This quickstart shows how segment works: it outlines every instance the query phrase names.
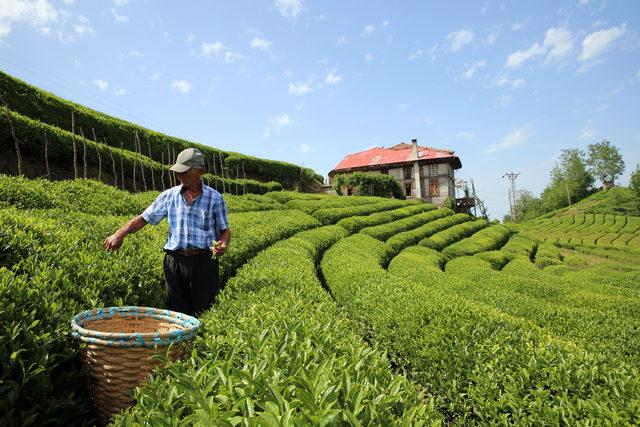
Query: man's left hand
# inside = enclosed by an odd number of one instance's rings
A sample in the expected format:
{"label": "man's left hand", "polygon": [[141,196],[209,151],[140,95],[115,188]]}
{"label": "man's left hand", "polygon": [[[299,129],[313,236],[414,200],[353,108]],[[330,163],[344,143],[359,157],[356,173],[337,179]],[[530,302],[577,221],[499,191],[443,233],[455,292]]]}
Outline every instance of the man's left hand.
{"label": "man's left hand", "polygon": [[228,247],[227,248],[227,244],[223,241],[218,241],[212,248],[212,249],[214,256],[218,257],[223,255],[226,251]]}

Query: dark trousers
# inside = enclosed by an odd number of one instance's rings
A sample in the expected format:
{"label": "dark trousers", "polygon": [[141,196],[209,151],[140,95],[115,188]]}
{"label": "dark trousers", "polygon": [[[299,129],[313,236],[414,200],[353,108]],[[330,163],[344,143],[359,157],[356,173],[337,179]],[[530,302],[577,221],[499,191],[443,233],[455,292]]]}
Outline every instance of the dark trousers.
{"label": "dark trousers", "polygon": [[197,316],[211,307],[215,297],[220,290],[219,281],[219,266],[218,259],[212,259],[210,254],[186,256],[166,252],[163,265],[165,277],[165,281],[168,294],[168,309],[190,315]]}

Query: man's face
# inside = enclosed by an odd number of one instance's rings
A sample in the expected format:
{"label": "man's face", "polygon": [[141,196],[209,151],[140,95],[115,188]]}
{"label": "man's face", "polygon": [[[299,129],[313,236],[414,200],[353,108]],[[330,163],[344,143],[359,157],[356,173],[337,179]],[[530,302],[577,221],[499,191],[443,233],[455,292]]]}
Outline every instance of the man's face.
{"label": "man's face", "polygon": [[178,178],[182,184],[189,187],[198,183],[203,172],[203,171],[197,168],[193,167],[185,172],[176,174]]}

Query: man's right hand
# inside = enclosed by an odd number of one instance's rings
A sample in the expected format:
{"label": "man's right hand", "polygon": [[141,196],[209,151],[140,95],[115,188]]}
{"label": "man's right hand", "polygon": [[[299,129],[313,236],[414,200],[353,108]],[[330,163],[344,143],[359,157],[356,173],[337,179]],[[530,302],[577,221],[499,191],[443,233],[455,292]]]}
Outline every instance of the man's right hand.
{"label": "man's right hand", "polygon": [[125,237],[119,235],[119,233],[116,233],[106,238],[104,242],[104,246],[108,252],[114,252],[118,250],[122,245],[124,238]]}

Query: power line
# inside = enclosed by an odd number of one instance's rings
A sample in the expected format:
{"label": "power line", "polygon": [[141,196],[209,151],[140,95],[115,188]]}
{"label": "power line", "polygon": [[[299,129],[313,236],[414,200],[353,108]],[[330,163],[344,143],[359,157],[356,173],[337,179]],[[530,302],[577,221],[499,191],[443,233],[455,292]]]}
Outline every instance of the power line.
{"label": "power line", "polygon": [[54,76],[50,71],[44,72],[31,65],[15,57],[7,55],[6,52],[0,51],[3,60],[24,71],[38,78],[48,82],[69,92],[77,96],[86,98],[109,109],[117,110],[121,115],[134,117],[136,121],[144,126],[157,131],[161,130],[162,126],[152,122],[137,113],[122,106],[112,102],[104,98],[96,97],[88,93],[76,90],[71,84],[58,76]]}

